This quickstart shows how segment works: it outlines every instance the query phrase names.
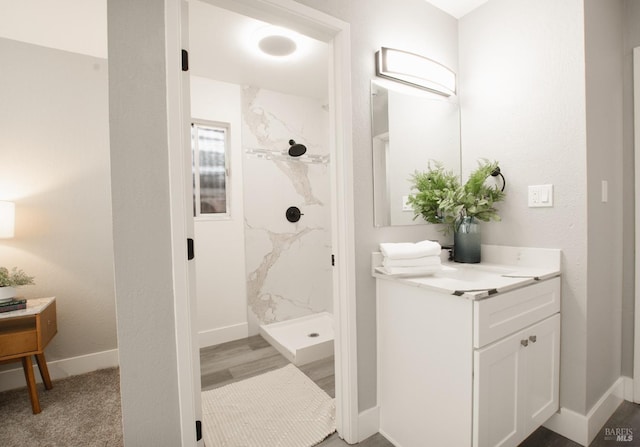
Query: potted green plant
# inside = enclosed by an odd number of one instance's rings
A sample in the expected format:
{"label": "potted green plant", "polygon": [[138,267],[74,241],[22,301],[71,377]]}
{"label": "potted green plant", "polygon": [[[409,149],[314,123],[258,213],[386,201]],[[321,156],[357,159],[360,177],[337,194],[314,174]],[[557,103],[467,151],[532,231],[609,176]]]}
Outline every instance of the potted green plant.
{"label": "potted green plant", "polygon": [[15,298],[17,292],[15,288],[21,286],[34,284],[34,277],[28,275],[22,270],[20,270],[15,267],[11,270],[9,270],[5,267],[0,267],[0,302],[9,301]]}
{"label": "potted green plant", "polygon": [[409,196],[408,201],[415,213],[414,220],[420,216],[430,223],[444,224],[443,232],[448,235],[453,228],[454,234],[454,260],[458,262],[480,262],[480,237],[478,221],[496,221],[501,220],[494,205],[505,198],[504,192],[495,185],[489,185],[485,183],[487,178],[499,172],[498,161],[481,160],[477,169],[472,172],[464,186],[460,181],[459,177],[451,171],[446,171],[441,163],[437,162],[429,163],[426,171],[416,171],[411,178],[412,188],[416,193]]}

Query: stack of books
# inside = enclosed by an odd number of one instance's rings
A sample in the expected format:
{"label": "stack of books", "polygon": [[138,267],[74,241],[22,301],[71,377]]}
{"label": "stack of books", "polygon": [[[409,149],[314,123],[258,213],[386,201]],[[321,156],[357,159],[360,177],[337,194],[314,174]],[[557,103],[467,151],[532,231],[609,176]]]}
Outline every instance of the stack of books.
{"label": "stack of books", "polygon": [[25,299],[14,298],[13,300],[1,303],[0,304],[0,313],[12,311],[16,310],[25,309],[27,300]]}

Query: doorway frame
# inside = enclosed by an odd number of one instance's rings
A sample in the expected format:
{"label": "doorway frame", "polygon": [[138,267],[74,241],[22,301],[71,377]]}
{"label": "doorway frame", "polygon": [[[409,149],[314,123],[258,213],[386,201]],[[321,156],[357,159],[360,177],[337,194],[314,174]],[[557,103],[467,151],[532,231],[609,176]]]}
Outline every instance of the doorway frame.
{"label": "doorway frame", "polygon": [[[339,434],[347,443],[359,442],[358,419],[356,304],[355,281],[355,249],[353,199],[353,175],[350,25],[341,20],[292,0],[201,0],[206,3],[277,25],[283,26],[327,43],[330,48],[329,77],[330,140],[331,228],[333,253],[335,261],[333,273],[333,289],[336,425]],[[185,390],[194,387],[187,384],[189,373],[185,371],[183,386]],[[169,90],[179,89],[174,80],[168,78]],[[193,298],[189,305],[194,309],[196,305]],[[182,152],[183,148],[174,148]],[[189,408],[187,412],[193,414]]]}
{"label": "doorway frame", "polygon": [[634,350],[633,373],[633,401],[640,404],[640,47],[633,48],[633,58],[634,124],[635,186],[635,280],[634,288],[635,290],[634,321]]}

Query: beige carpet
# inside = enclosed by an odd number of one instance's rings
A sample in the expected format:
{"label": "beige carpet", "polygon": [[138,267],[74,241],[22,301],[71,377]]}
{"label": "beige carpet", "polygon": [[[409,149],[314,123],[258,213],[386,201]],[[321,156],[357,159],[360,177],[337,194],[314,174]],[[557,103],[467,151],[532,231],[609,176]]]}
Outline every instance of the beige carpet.
{"label": "beige carpet", "polygon": [[26,387],[0,393],[0,446],[5,447],[119,447],[123,446],[119,385],[119,369],[111,368],[63,379],[53,380],[53,389],[46,391],[41,383],[37,385],[42,412],[34,416]]}
{"label": "beige carpet", "polygon": [[309,447],[317,444],[335,431],[335,405],[333,400],[309,378],[292,364],[280,369],[202,393],[203,423],[203,433],[206,447]]}

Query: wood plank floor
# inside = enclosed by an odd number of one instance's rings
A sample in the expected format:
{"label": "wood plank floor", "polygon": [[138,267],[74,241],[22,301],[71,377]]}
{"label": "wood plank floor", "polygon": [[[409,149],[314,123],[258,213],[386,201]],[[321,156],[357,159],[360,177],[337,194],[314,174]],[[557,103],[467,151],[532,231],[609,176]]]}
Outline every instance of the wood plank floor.
{"label": "wood plank floor", "polygon": [[[290,362],[259,335],[202,349],[200,350],[202,391],[216,388],[286,366]],[[589,447],[640,446],[640,405],[627,402],[623,402],[596,437]],[[298,367],[330,396],[335,398],[334,362],[332,357]],[[580,445],[541,426],[518,447],[580,447]],[[632,442],[611,440],[605,429],[632,428],[634,438]],[[362,447],[394,447],[391,443],[379,433],[357,444]],[[336,433],[318,445],[322,447],[343,447],[348,445]],[[428,439],[424,445],[429,446]]]}
{"label": "wood plank floor", "polygon": [[[290,362],[266,341],[258,335],[249,338],[234,341],[215,346],[200,349],[202,391],[210,390],[273,370],[286,366]],[[335,398],[334,359],[331,357],[298,367],[302,371],[330,396]],[[394,447],[391,443],[378,433],[357,445],[364,447]],[[340,447],[349,446],[336,433],[331,436],[321,443],[319,447]]]}

